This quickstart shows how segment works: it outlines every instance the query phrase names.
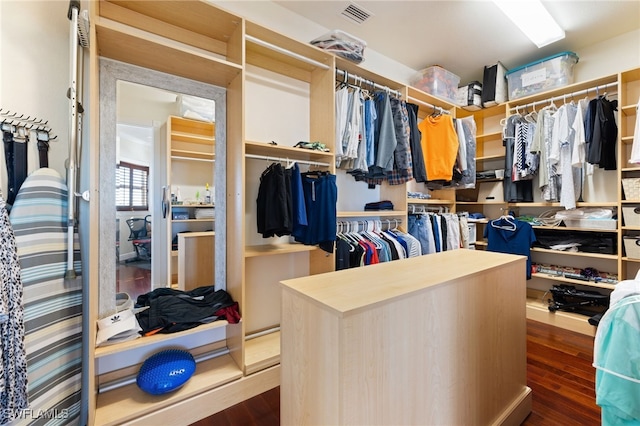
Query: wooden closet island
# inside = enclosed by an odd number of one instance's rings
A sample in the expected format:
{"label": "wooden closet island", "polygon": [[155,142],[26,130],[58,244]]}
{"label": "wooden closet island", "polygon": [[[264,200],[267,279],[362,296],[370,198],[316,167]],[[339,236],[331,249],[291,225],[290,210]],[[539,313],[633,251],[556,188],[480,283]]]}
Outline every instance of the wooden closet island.
{"label": "wooden closet island", "polygon": [[494,424],[519,425],[531,411],[531,389],[526,386],[526,257],[491,252],[460,249],[403,260],[282,281],[281,358],[281,425],[329,424],[334,425],[485,425]]}

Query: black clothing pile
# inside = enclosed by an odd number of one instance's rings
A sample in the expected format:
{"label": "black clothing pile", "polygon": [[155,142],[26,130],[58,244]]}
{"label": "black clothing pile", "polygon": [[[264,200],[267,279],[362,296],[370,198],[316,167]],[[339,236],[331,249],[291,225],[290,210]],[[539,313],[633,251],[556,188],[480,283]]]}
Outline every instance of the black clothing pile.
{"label": "black clothing pile", "polygon": [[370,211],[389,210],[393,210],[394,207],[392,202],[387,200],[382,201],[366,203],[365,206],[365,211]]}
{"label": "black clothing pile", "polygon": [[538,229],[533,230],[537,240],[534,244],[534,247],[550,249],[554,246],[558,245],[579,244],[576,249],[580,252],[607,254],[617,254],[617,239],[615,234],[602,232],[578,232],[556,228],[552,230]]}
{"label": "black clothing pile", "polygon": [[237,323],[240,319],[238,304],[225,290],[217,290],[212,286],[204,286],[188,291],[184,291],[167,288],[159,288],[138,297],[136,303],[136,308],[149,307],[136,315],[144,336],[158,333],[173,333],[189,329],[224,318],[230,323]]}

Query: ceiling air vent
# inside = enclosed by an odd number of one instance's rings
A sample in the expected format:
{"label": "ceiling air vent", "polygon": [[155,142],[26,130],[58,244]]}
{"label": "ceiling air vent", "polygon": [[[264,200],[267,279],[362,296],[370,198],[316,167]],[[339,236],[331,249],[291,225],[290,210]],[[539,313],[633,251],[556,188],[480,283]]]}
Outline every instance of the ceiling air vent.
{"label": "ceiling air vent", "polygon": [[361,24],[374,14],[353,3],[351,3],[339,14],[344,18],[359,25]]}

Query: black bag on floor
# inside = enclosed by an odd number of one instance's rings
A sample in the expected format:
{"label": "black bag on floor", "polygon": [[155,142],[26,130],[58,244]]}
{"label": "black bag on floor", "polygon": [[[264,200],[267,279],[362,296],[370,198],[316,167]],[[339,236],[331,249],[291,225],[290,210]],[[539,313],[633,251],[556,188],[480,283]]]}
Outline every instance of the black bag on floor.
{"label": "black bag on floor", "polygon": [[596,291],[577,290],[574,286],[566,285],[554,285],[550,290],[554,299],[549,301],[548,311],[554,312],[559,310],[567,312],[571,312],[589,316],[593,318],[599,318],[608,308],[610,302],[609,295],[604,295]]}

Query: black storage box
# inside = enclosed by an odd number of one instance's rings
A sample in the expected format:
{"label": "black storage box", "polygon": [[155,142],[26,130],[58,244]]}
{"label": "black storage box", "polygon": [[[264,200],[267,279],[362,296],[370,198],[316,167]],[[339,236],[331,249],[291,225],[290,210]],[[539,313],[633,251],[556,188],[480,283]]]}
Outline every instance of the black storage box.
{"label": "black storage box", "polygon": [[506,68],[499,61],[497,64],[490,66],[485,66],[484,70],[482,88],[482,103],[483,107],[488,107],[501,104],[507,101],[507,91]]}

